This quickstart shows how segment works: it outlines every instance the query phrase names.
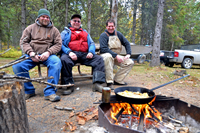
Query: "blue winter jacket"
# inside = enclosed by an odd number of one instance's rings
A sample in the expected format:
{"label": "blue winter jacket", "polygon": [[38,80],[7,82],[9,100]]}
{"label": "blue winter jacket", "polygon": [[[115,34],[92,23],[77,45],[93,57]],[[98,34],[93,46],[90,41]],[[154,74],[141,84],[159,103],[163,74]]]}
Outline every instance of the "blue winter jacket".
{"label": "blue winter jacket", "polygon": [[[61,31],[62,44],[61,51],[63,55],[63,53],[68,54],[72,51],[68,46],[68,45],[71,40],[71,30],[67,27],[66,26],[62,32]],[[95,48],[96,50],[95,44],[90,35],[88,33],[87,40],[88,46],[89,50],[88,48],[88,53],[93,53],[91,54],[95,55]],[[84,28],[83,31],[87,32]]]}

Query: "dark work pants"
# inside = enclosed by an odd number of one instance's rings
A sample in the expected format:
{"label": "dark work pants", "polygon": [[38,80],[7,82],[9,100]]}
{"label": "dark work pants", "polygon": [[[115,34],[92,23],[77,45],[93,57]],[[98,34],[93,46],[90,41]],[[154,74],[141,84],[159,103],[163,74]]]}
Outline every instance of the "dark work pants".
{"label": "dark work pants", "polygon": [[[62,54],[61,58],[60,58],[62,63],[61,76],[61,84],[70,84],[68,83],[74,84],[74,81],[72,75],[72,70],[73,66],[77,63],[80,63],[87,66],[91,66],[93,70],[93,72],[97,72],[102,74],[102,72],[104,76],[105,75],[104,64],[103,58],[101,56],[97,55],[93,55],[93,58],[90,59],[86,58],[86,57],[88,53],[79,52],[73,51],[77,56],[77,60],[76,61],[72,60],[70,56],[66,54]],[[102,78],[105,80],[105,77]],[[102,84],[102,81],[98,81],[101,82]],[[97,77],[96,79],[98,80]]]}

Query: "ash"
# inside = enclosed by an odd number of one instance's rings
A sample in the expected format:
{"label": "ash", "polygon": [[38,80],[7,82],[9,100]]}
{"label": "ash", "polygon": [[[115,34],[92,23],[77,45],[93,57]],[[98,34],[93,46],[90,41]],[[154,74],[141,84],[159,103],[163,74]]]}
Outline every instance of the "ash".
{"label": "ash", "polygon": [[97,122],[93,123],[92,123],[89,125],[80,126],[80,130],[78,131],[73,132],[75,133],[108,133],[106,129],[102,127],[99,127]]}

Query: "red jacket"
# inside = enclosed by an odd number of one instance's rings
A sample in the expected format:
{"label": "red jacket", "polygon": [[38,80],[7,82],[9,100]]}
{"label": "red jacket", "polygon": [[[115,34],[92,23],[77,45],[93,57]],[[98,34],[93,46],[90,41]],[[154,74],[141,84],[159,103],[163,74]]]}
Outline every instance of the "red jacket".
{"label": "red jacket", "polygon": [[[87,39],[88,33],[84,31],[83,30],[82,28],[78,29],[78,30],[71,27],[70,26],[71,34],[71,40],[68,45],[69,48],[73,51],[88,52],[88,46]],[[81,33],[76,33],[76,31],[78,31]]]}

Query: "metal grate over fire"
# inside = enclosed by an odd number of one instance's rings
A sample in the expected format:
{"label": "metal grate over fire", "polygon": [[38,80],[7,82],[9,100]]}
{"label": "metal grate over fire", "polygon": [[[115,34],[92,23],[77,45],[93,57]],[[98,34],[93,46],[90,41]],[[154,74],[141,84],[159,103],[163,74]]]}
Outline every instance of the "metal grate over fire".
{"label": "metal grate over fire", "polygon": [[200,133],[200,108],[192,105],[188,105],[188,104],[178,99],[171,97],[160,96],[156,96],[150,103],[146,104],[134,104],[123,102],[118,101],[114,94],[110,99],[110,103],[101,103],[99,106],[99,125],[106,128],[109,133],[120,133],[124,132],[129,133],[138,133],[142,132],[151,133]]}

